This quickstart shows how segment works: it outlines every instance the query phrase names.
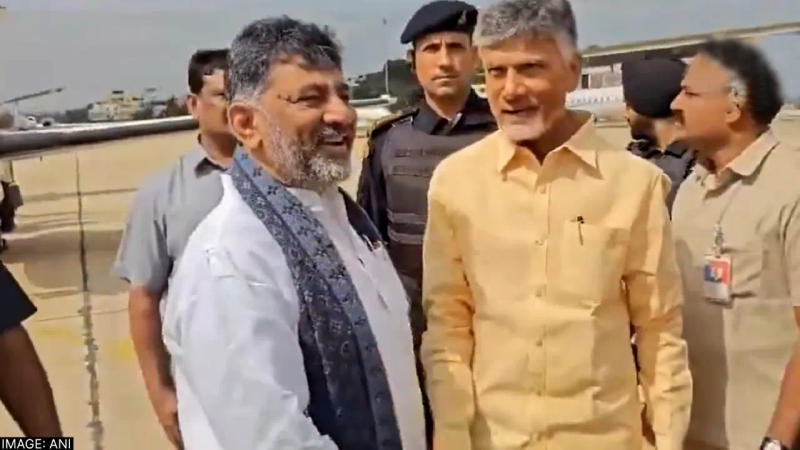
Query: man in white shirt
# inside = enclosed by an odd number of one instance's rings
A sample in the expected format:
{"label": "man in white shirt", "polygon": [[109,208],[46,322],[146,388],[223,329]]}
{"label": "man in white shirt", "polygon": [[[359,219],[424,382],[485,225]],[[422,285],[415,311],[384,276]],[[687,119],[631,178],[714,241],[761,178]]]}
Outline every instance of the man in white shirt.
{"label": "man in white shirt", "polygon": [[228,86],[229,122],[244,151],[238,151],[230,172],[222,177],[224,197],[190,237],[171,286],[164,319],[164,339],[173,361],[182,436],[187,449],[336,449],[421,450],[425,448],[424,423],[419,384],[416,377],[407,302],[402,285],[380,241],[380,235],[362,210],[335,186],[349,175],[355,120],[342,74],[340,49],[329,30],[285,17],[255,21],[244,29],[231,44]]}

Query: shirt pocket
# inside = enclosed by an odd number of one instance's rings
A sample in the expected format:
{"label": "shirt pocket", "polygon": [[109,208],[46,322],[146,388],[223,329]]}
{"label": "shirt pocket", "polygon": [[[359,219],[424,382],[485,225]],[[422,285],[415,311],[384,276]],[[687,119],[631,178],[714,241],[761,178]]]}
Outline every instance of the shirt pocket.
{"label": "shirt pocket", "polygon": [[554,277],[556,290],[576,302],[588,306],[595,305],[608,298],[615,298],[619,295],[630,233],[627,230],[583,223],[576,221],[565,222],[556,238],[556,246],[554,250]]}
{"label": "shirt pocket", "polygon": [[725,246],[723,253],[729,256],[731,260],[731,296],[737,301],[756,298],[761,295],[763,268],[763,263],[766,249],[759,240],[757,236],[753,236],[746,241]]}

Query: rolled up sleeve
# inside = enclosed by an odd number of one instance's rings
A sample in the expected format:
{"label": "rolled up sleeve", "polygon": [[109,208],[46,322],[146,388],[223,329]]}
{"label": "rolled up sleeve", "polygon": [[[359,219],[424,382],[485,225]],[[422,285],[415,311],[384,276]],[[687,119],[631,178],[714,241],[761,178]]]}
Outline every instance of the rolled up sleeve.
{"label": "rolled up sleeve", "polygon": [[470,428],[475,414],[473,384],[471,368],[474,346],[474,339],[472,325],[474,311],[473,300],[465,275],[461,253],[455,238],[455,232],[450,220],[435,175],[429,193],[428,219],[423,248],[424,269],[423,282],[423,302],[428,324],[422,340],[421,357],[425,369],[427,393],[430,399],[434,423],[434,450],[467,450],[471,449]]}
{"label": "rolled up sleeve", "polygon": [[656,442],[658,450],[680,450],[689,424],[692,391],[691,378],[688,367],[686,344],[682,337],[682,298],[680,277],[677,267],[669,219],[663,202],[669,189],[669,180],[663,175],[653,177],[648,194],[644,196],[639,213],[631,230],[631,239],[624,280],[626,285],[631,319],[636,331],[636,340],[640,370],[640,380],[645,390],[649,418],[656,436]]}
{"label": "rolled up sleeve", "polygon": [[225,267],[224,259],[208,253],[208,262],[193,268],[191,278],[196,284],[187,292],[186,285],[176,285],[178,299],[170,295],[169,302],[178,301],[167,308],[180,308],[175,319],[170,318],[170,347],[177,350],[174,355],[175,364],[196,397],[222,449],[281,449],[331,450],[337,447],[327,436],[321,435],[311,420],[304,412],[308,406],[309,396],[302,354],[298,339],[298,306],[296,300],[282,293],[276,283],[251,281],[233,273],[220,275],[220,270],[210,268],[220,264]]}

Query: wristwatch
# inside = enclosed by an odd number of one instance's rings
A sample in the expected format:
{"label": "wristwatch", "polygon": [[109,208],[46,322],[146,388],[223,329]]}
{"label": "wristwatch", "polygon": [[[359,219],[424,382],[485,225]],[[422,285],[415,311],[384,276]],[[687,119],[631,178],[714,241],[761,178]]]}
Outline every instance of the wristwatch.
{"label": "wristwatch", "polygon": [[762,442],[761,447],[760,445],[760,450],[790,450],[789,448],[778,440],[769,437],[765,437]]}

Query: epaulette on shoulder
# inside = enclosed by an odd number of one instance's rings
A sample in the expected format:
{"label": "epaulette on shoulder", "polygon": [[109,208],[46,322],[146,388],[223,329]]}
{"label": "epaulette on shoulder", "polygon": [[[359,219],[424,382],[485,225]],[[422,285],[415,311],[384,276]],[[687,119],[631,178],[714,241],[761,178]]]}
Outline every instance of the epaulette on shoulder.
{"label": "epaulette on shoulder", "polygon": [[367,133],[369,144],[381,133],[389,129],[392,125],[401,120],[411,116],[416,113],[417,109],[415,108],[407,108],[398,112],[380,119],[374,123]]}

